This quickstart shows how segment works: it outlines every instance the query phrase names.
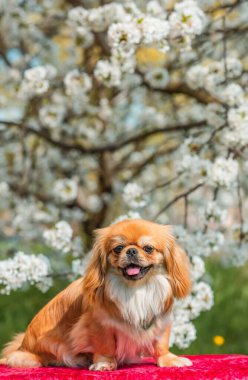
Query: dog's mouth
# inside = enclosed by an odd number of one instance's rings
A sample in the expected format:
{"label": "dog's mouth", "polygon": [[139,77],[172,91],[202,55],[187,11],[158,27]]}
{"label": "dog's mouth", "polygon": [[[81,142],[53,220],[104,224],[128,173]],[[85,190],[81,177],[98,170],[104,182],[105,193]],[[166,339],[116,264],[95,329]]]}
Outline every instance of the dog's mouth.
{"label": "dog's mouth", "polygon": [[129,265],[122,269],[123,276],[129,280],[138,280],[144,277],[148,272],[151,269],[152,265],[146,267],[142,267],[138,265],[134,264],[129,264]]}

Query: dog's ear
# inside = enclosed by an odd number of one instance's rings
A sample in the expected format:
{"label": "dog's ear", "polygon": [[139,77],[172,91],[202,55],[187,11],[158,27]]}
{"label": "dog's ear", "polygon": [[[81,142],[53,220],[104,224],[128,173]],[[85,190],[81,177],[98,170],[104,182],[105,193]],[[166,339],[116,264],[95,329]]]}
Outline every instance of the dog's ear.
{"label": "dog's ear", "polygon": [[87,269],[83,279],[83,294],[88,297],[90,303],[94,302],[97,290],[101,288],[104,282],[106,272],[107,268],[107,254],[105,251],[105,247],[107,232],[108,228],[103,228],[95,231],[96,237],[91,253],[92,257],[90,261]]}
{"label": "dog's ear", "polygon": [[165,263],[168,275],[169,280],[171,285],[174,297],[178,298],[182,298],[186,297],[189,293],[191,289],[191,280],[190,265],[189,260],[186,254],[181,247],[180,247],[173,237],[170,241],[170,245],[166,247],[165,252]]}

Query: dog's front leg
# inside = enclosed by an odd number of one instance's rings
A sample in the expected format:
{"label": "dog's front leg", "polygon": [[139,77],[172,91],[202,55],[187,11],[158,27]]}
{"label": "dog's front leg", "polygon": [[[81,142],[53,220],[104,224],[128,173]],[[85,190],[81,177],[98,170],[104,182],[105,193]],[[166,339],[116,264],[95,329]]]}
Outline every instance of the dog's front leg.
{"label": "dog's front leg", "polygon": [[116,350],[116,344],[114,336],[110,331],[102,331],[102,333],[98,334],[97,338],[94,342],[95,353],[93,355],[93,364],[88,368],[91,370],[102,371],[106,371],[113,370],[117,369],[117,362],[115,358]]}
{"label": "dog's front leg", "polygon": [[189,359],[172,354],[169,350],[169,340],[171,329],[171,323],[169,323],[166,328],[164,332],[159,339],[156,340],[154,347],[154,355],[157,365],[161,367],[179,367],[188,366],[192,365],[192,363]]}

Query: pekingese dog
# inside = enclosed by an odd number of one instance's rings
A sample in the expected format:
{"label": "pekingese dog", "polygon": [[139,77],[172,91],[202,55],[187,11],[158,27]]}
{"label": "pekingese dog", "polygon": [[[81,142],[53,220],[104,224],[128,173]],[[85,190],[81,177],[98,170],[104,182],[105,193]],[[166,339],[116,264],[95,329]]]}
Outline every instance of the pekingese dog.
{"label": "pekingese dog", "polygon": [[189,359],[177,356],[169,352],[169,341],[173,300],[187,296],[191,287],[189,263],[185,253],[179,246],[172,235],[170,227],[143,220],[126,220],[96,231],[96,239],[84,277],[75,281],[48,303],[33,319],[24,334],[17,335],[4,349],[2,362],[12,367],[36,367],[52,365],[74,367],[78,366],[100,371],[113,370],[123,363],[137,362],[141,356],[153,356],[158,366],[188,366],[192,364]]}

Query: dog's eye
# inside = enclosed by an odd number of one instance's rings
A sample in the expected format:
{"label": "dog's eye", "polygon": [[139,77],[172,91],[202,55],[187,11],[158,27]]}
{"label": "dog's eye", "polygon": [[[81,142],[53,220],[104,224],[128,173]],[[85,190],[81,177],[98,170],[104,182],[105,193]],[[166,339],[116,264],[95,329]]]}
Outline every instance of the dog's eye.
{"label": "dog's eye", "polygon": [[123,249],[125,247],[121,245],[119,245],[117,246],[112,250],[116,253],[120,253]]}
{"label": "dog's eye", "polygon": [[153,252],[154,248],[152,246],[148,245],[147,245],[143,247],[143,250],[147,253],[149,254]]}

